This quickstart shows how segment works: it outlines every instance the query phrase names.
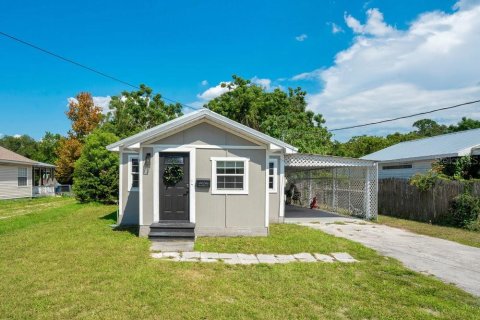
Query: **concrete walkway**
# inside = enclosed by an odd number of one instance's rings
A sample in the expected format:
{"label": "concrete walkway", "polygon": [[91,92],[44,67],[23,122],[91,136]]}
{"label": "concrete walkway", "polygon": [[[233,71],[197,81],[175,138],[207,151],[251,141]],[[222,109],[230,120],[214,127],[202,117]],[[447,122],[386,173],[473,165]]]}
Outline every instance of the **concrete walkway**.
{"label": "concrete walkway", "polygon": [[445,282],[454,284],[466,291],[480,297],[480,248],[471,247],[447,240],[416,234],[405,230],[368,222],[359,219],[340,217],[325,217],[313,219],[308,223],[306,218],[298,219],[286,219],[286,222],[295,223],[317,229],[336,236],[346,238],[360,243],[379,252],[380,254],[398,259],[407,267],[416,271],[433,275]]}

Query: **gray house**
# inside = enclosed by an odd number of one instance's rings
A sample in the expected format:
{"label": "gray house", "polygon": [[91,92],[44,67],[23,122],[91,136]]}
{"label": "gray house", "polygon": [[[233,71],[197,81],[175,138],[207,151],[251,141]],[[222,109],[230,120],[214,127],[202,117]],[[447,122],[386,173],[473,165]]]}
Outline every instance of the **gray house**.
{"label": "gray house", "polygon": [[270,223],[280,223],[291,215],[296,217],[300,214],[311,217],[322,212],[285,205],[285,185],[295,184],[300,205],[308,206],[313,197],[326,210],[359,214],[368,219],[375,218],[377,213],[377,169],[375,161],[298,153],[295,147],[236,122],[207,109],[201,109],[109,145],[106,149],[119,153],[119,225],[138,225],[140,236],[147,236],[152,239],[170,237],[257,235],[262,236],[267,235]]}
{"label": "gray house", "polygon": [[55,194],[54,185],[54,165],[43,163],[29,159],[21,155],[0,146],[0,199],[9,199],[29,197],[46,196]]}
{"label": "gray house", "polygon": [[284,155],[296,152],[297,148],[238,123],[207,109],[201,109],[107,146],[107,150],[119,152],[120,164],[119,224],[124,225],[140,225],[140,236],[159,237],[175,234],[179,236],[208,235],[267,235],[269,222],[278,222],[283,215],[284,183],[283,161]]}
{"label": "gray house", "polygon": [[361,159],[378,161],[378,175],[379,179],[392,178],[408,179],[417,173],[424,173],[431,169],[433,163],[438,160],[443,159],[457,158],[464,156],[475,156],[480,155],[480,129],[469,130],[410,141],[400,143],[386,148],[365,156]]}

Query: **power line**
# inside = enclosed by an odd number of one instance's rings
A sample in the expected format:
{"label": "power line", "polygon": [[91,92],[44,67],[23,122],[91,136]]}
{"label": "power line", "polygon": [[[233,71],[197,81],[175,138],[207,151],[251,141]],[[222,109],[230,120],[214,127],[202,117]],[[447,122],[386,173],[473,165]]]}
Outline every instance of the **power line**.
{"label": "power line", "polygon": [[[82,68],[95,73],[99,75],[110,79],[136,89],[140,89],[140,87],[132,84],[128,82],[115,77],[93,68],[80,63],[73,60],[65,57],[53,52],[40,47],[11,35],[4,32],[0,31],[0,35],[2,35],[10,39],[30,47],[49,55]],[[198,108],[193,107],[180,102],[169,98],[162,95],[162,98],[173,103],[178,103],[184,107],[189,108],[194,110],[198,110]]]}
{"label": "power line", "polygon": [[384,120],[373,122],[345,127],[332,129],[328,131],[337,131],[355,128],[362,127],[394,121],[402,119],[410,118],[415,116],[428,114],[436,112],[455,108],[480,102],[480,100],[473,100],[475,101],[471,101],[451,106],[447,107],[440,108],[414,114]]}

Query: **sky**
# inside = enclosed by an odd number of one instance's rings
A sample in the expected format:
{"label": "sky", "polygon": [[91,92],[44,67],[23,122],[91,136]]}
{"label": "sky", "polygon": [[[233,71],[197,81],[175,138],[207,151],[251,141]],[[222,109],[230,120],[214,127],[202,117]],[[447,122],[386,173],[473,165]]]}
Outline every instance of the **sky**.
{"label": "sky", "polygon": [[[448,106],[480,98],[480,0],[391,0],[253,1],[86,1],[19,1],[0,1],[0,31],[4,32],[133,84],[146,84],[164,96],[197,108],[223,92],[220,83],[228,81],[235,74],[259,84],[269,90],[300,86],[307,91],[308,108],[324,115],[329,129],[386,119]],[[132,88],[51,57],[0,35],[0,135],[28,134],[39,140],[46,131],[65,134],[71,125],[65,115],[69,99],[83,91],[90,92],[100,106],[106,107],[110,97]],[[383,135],[397,131],[403,132],[411,130],[412,123],[424,116],[379,125],[336,132],[334,138],[343,141],[355,135],[372,134]],[[431,114],[427,116],[445,124],[456,123],[463,115],[480,119],[480,104]]]}

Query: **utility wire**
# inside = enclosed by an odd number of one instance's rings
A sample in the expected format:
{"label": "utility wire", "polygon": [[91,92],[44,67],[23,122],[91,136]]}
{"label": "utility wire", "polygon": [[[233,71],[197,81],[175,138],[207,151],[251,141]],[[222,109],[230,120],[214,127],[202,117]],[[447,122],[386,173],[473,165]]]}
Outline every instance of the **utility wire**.
{"label": "utility wire", "polygon": [[428,114],[436,112],[455,108],[480,102],[480,100],[473,100],[475,101],[471,101],[451,106],[447,107],[440,108],[414,114],[398,117],[390,119],[383,120],[357,125],[350,126],[346,127],[337,128],[329,130],[330,131],[337,131],[350,129],[355,128],[362,127],[394,121],[402,119],[410,118],[415,116]]}
{"label": "utility wire", "polygon": [[[140,89],[140,87],[132,84],[128,82],[95,69],[60,55],[53,52],[40,47],[11,35],[4,32],[0,31],[0,35],[1,35],[15,41],[30,47],[61,60],[87,70],[125,85],[136,89]],[[198,110],[200,108],[196,108],[177,101],[164,96],[162,96],[163,99],[169,101],[173,103],[178,103],[184,107],[189,108],[194,110]]]}

